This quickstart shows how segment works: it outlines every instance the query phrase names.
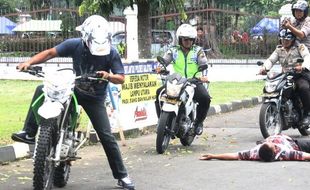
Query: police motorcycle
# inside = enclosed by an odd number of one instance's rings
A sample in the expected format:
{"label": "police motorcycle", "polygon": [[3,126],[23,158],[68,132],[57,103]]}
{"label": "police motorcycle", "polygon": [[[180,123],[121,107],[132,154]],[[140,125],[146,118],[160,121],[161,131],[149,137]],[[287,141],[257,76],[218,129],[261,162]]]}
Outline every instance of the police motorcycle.
{"label": "police motorcycle", "polygon": [[60,187],[66,186],[70,174],[71,162],[82,158],[77,156],[77,152],[86,141],[89,140],[90,128],[90,124],[87,128],[86,133],[82,133],[81,131],[77,131],[81,110],[74,93],[74,89],[76,81],[83,81],[87,82],[92,81],[99,81],[106,80],[95,74],[91,74],[79,76],[76,76],[74,69],[68,68],[60,69],[56,71],[48,73],[43,72],[41,66],[30,66],[25,72],[35,76],[44,78],[43,83],[43,92],[34,102],[31,106],[39,127],[39,132],[37,140],[35,144],[35,148],[33,157],[34,161],[34,167],[33,186],[35,190],[47,190],[52,189],[53,186]]}
{"label": "police motorcycle", "polygon": [[157,126],[156,151],[160,154],[165,152],[169,144],[170,139],[179,138],[182,145],[185,146],[190,146],[192,143],[196,135],[194,131],[194,122],[196,118],[196,110],[198,103],[193,100],[194,95],[194,91],[197,83],[202,83],[199,79],[195,77],[198,72],[202,72],[208,68],[207,64],[199,66],[198,71],[194,74],[193,78],[188,79],[182,76],[178,73],[170,73],[167,69],[165,60],[162,57],[158,56],[157,59],[162,69],[158,72],[161,76],[164,83],[164,87],[159,96],[159,100],[161,108],[161,111]]}
{"label": "police motorcycle", "polygon": [[[294,68],[297,64],[301,64],[303,61],[303,59],[297,59],[295,64],[290,65],[283,69],[284,72],[268,72],[264,88],[263,89],[263,103],[260,110],[259,117],[259,124],[261,132],[263,137],[266,138],[271,135],[280,134],[284,130],[288,130],[289,128],[298,129],[301,135],[306,136],[310,134],[309,126],[305,126],[301,123],[304,113],[303,107],[300,98],[298,94],[295,90],[294,76],[297,74]],[[260,61],[256,63],[259,66],[263,65],[263,62]]]}

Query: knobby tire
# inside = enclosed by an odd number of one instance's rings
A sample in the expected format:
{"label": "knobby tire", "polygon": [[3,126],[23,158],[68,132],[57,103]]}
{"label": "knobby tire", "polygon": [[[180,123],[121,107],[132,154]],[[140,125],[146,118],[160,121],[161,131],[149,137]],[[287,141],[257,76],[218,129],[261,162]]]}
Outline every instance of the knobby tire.
{"label": "knobby tire", "polygon": [[69,178],[69,174],[71,170],[71,166],[69,162],[61,162],[60,165],[57,166],[54,173],[54,186],[62,188],[61,187],[67,186],[66,185]]}
{"label": "knobby tire", "polygon": [[49,190],[52,188],[53,184],[53,176],[55,169],[55,165],[54,161],[50,160],[51,156],[49,155],[53,154],[54,150],[53,145],[53,135],[54,137],[52,123],[47,124],[49,125],[44,125],[40,127],[40,132],[36,146],[35,154],[34,169],[34,173],[33,182],[34,190]]}

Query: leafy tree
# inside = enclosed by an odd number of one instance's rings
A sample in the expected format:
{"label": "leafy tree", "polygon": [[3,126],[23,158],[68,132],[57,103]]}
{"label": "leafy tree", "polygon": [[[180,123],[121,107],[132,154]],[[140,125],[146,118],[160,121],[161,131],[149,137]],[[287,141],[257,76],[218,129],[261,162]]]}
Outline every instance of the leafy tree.
{"label": "leafy tree", "polygon": [[[228,34],[226,33],[229,29],[232,30],[236,29],[245,31],[252,25],[257,22],[260,18],[265,16],[270,17],[275,16],[279,16],[278,13],[279,8],[283,5],[289,3],[289,2],[281,0],[240,0],[236,1],[226,0],[201,0],[200,4],[207,6],[204,8],[217,8],[226,10],[230,12],[230,14],[223,14],[219,17],[217,12],[206,12],[203,18],[205,22],[203,23],[207,24],[209,38],[209,43],[213,50],[214,56],[218,57],[222,55],[218,47],[218,40],[222,38],[222,36],[227,36]],[[244,16],[243,13],[248,13],[248,16]]]}
{"label": "leafy tree", "polygon": [[0,1],[0,14],[4,13],[5,12],[12,12],[13,10],[12,5],[9,0],[2,0],[4,1]]}

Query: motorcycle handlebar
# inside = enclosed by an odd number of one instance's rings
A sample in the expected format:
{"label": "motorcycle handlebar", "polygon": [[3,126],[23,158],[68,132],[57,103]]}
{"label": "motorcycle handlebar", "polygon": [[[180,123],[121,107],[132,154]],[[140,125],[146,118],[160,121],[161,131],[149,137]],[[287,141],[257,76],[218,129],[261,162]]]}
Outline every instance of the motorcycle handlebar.
{"label": "motorcycle handlebar", "polygon": [[[192,78],[188,79],[188,82],[195,84],[203,83],[200,79],[195,77],[196,78]],[[206,83],[211,83],[209,81]]]}
{"label": "motorcycle handlebar", "polygon": [[[89,73],[91,74],[87,74],[81,75],[76,77],[76,79],[90,80],[95,81],[108,81],[108,80],[101,77],[103,76],[99,73]],[[20,72],[25,72],[35,76],[42,77],[44,77],[44,73],[41,66],[30,66],[26,69],[28,70],[23,70]],[[61,69],[59,70],[64,70],[69,68],[64,68],[66,69]],[[17,65],[16,68],[17,69],[19,69]],[[72,70],[71,68],[68,69]]]}
{"label": "motorcycle handlebar", "polygon": [[82,75],[76,77],[76,79],[88,80],[93,81],[109,81],[106,79],[102,78],[102,75],[98,73],[91,73]]}
{"label": "motorcycle handlebar", "polygon": [[[42,77],[43,77],[42,73],[43,75],[42,67],[40,66],[30,66],[26,69],[28,70],[23,70],[20,72],[25,72],[35,76]],[[18,66],[16,66],[16,69],[19,70]]]}
{"label": "motorcycle handlebar", "polygon": [[159,70],[155,69],[153,69],[152,72],[162,75],[168,75],[170,72],[164,69]]}

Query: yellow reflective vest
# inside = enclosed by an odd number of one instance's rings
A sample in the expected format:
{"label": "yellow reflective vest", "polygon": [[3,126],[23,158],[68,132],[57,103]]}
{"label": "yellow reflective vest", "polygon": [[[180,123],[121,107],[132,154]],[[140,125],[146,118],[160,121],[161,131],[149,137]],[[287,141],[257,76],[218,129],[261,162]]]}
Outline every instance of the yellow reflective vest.
{"label": "yellow reflective vest", "polygon": [[199,52],[203,49],[199,46],[193,45],[193,46],[186,56],[183,52],[179,46],[174,47],[171,49],[173,53],[173,67],[175,72],[179,73],[183,76],[187,78],[192,78],[195,73],[198,69],[198,56]]}

